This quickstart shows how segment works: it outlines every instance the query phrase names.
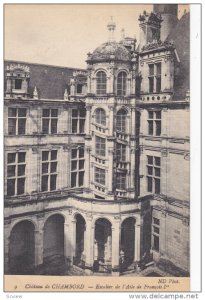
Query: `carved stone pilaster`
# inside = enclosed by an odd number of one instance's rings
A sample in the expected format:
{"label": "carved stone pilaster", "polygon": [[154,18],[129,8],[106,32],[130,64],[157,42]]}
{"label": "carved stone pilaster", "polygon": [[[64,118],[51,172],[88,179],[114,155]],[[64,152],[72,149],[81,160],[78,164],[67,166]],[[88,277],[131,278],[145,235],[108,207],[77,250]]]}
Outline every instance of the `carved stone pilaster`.
{"label": "carved stone pilaster", "polygon": [[72,148],[68,145],[63,145],[63,149],[65,152],[69,152],[71,149]]}

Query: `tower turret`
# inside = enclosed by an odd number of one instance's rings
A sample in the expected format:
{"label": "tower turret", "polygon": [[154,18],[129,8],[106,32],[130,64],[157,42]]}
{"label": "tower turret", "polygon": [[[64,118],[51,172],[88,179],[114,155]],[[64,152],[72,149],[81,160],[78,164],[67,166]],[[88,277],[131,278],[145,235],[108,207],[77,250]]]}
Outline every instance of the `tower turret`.
{"label": "tower turret", "polygon": [[163,21],[161,25],[161,33],[160,38],[162,41],[166,40],[170,32],[176,25],[178,21],[178,5],[176,4],[154,4],[153,9],[155,14],[161,14],[162,19]]}

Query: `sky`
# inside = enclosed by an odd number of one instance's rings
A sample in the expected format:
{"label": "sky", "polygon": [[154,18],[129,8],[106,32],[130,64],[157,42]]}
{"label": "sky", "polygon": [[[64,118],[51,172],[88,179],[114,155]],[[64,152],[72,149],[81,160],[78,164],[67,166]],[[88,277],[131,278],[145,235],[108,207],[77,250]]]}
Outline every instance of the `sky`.
{"label": "sky", "polygon": [[[115,39],[119,42],[121,35],[121,30],[124,28],[126,36],[136,37],[139,42],[139,34],[138,17],[145,9],[148,13],[154,9],[152,5],[133,4],[127,5],[122,4],[110,5],[93,5],[89,4],[81,5],[74,5],[68,4],[54,5],[24,4],[20,5],[16,4],[6,4],[4,7],[4,58],[6,59],[68,67],[85,68],[87,55],[88,52],[93,52],[95,48],[108,40],[108,35],[107,24],[112,16],[116,24]],[[179,19],[183,14],[185,9],[189,10],[188,5],[179,5],[178,14]]]}

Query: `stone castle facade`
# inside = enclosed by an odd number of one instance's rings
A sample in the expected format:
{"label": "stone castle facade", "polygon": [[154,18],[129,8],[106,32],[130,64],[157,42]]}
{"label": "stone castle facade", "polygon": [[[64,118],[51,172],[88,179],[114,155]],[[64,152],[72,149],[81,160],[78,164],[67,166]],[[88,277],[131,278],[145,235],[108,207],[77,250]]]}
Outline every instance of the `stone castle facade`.
{"label": "stone castle facade", "polygon": [[143,270],[155,266],[159,271],[176,276],[189,275],[189,269],[189,100],[189,14],[185,13],[179,21],[177,17],[177,4],[154,5],[154,12],[149,14],[145,12],[139,16],[140,38],[138,45],[135,39],[123,36],[120,42],[114,40],[115,23],[112,19],[108,24],[109,40],[87,55],[87,70],[57,67],[12,61],[5,61],[5,103],[4,107],[5,159],[5,207],[4,246],[5,274],[58,274],[58,270],[50,262],[60,261],[65,274],[75,274],[75,270],[84,274],[96,274],[102,272],[114,275],[119,275],[128,272],[144,275]]}

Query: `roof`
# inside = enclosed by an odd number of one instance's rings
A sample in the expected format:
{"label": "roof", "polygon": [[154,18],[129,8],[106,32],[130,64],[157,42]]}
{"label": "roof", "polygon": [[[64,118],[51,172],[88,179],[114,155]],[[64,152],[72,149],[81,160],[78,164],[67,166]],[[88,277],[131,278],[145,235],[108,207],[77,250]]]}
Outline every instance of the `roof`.
{"label": "roof", "polygon": [[178,22],[177,24],[172,30],[169,35],[167,39],[169,41],[174,41],[174,45],[175,45],[180,62],[177,67],[177,73],[175,74],[174,91],[175,91],[174,98],[181,99],[186,97],[186,93],[190,88],[190,13],[185,13],[182,17]]}
{"label": "roof", "polygon": [[129,51],[121,44],[114,41],[110,42],[108,42],[104,43],[97,48],[95,49],[90,58],[90,60],[100,61],[107,60],[113,60],[128,61],[131,59],[131,55]]}
{"label": "roof", "polygon": [[30,74],[29,91],[30,95],[33,95],[34,88],[36,87],[40,98],[45,99],[63,99],[64,91],[69,88],[70,79],[73,77],[73,73],[77,71],[86,71],[83,69],[75,68],[63,67],[48,65],[33,63],[17,61],[10,60],[6,60],[4,64],[6,70],[7,65],[15,64],[19,64],[30,68]]}

